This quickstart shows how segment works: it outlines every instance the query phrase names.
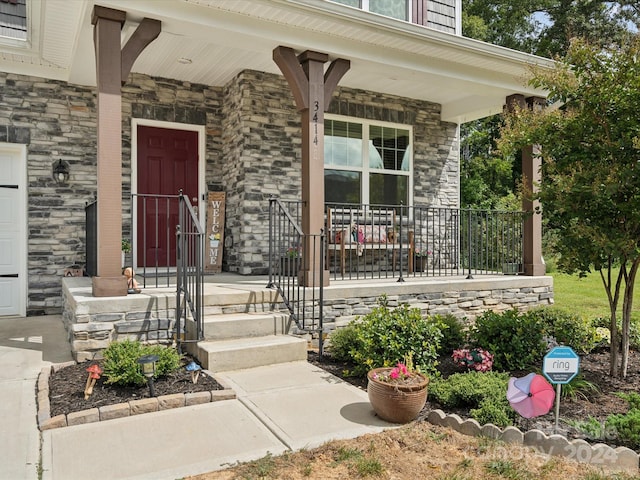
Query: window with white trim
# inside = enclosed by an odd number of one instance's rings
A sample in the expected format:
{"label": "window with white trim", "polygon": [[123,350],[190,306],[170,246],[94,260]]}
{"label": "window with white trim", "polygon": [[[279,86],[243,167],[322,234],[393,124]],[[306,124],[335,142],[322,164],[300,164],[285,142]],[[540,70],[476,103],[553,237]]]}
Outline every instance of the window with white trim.
{"label": "window with white trim", "polygon": [[412,186],[412,127],[388,123],[332,116],[325,119],[324,148],[325,201],[329,203],[360,203],[372,205],[410,205]]}
{"label": "window with white trim", "polygon": [[411,13],[410,4],[410,0],[331,0],[337,3],[346,5],[382,15],[406,21],[411,21],[410,15]]}

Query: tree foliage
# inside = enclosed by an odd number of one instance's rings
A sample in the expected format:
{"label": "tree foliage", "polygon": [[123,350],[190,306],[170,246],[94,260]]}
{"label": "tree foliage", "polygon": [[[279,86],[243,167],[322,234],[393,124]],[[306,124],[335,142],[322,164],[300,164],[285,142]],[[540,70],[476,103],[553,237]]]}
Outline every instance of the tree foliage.
{"label": "tree foliage", "polygon": [[[630,30],[640,28],[640,8],[636,0],[622,0],[615,2],[587,0],[463,0],[463,15],[462,19],[463,35],[472,38],[545,57],[564,56],[572,38],[584,38],[594,45],[607,46],[619,44]],[[461,165],[461,203],[463,207],[480,208],[502,208],[506,205],[517,204],[518,197],[516,193],[521,172],[519,158],[499,158],[495,151],[495,143],[502,117],[497,115],[461,125],[461,143],[463,155]]]}
{"label": "tree foliage", "polygon": [[[531,84],[550,92],[550,100],[563,106],[535,112],[518,110],[508,117],[499,145],[506,152],[526,145],[539,144],[542,148],[542,185],[538,194],[551,227],[559,232],[557,247],[560,254],[559,267],[569,273],[578,272],[584,274],[592,268],[600,272],[609,301],[611,316],[611,375],[626,376],[628,358],[630,323],[634,285],[640,262],[640,112],[640,35],[622,41],[619,47],[604,48],[581,41],[573,42],[566,57],[552,70],[533,70]],[[618,300],[623,296],[621,340],[618,338],[616,324]],[[620,266],[619,275],[614,278],[611,267]]]}

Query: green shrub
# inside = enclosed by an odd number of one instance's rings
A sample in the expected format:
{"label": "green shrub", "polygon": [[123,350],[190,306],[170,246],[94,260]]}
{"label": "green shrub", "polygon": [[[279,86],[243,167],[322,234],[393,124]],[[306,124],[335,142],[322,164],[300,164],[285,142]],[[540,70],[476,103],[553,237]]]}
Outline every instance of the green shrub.
{"label": "green shrub", "polygon": [[633,449],[640,449],[640,395],[636,392],[618,393],[616,395],[628,402],[630,410],[624,414],[613,414],[608,416],[605,423],[608,432],[615,432],[617,438],[623,442],[627,446]]}
{"label": "green shrub", "polygon": [[[386,299],[383,295],[369,314],[359,317],[352,324],[356,334],[352,347],[349,351],[350,358],[354,365],[354,370],[350,373],[355,376],[363,375],[372,368],[391,366],[396,364],[411,355],[416,368],[424,373],[434,374],[442,332],[438,325],[422,317],[420,310],[416,308],[410,308],[405,303],[393,309],[389,308]],[[349,333],[342,335],[353,335]]]}
{"label": "green shrub", "polygon": [[457,373],[450,376],[446,379],[438,378],[431,380],[429,387],[429,394],[431,398],[445,408],[470,408],[470,415],[481,423],[493,423],[501,427],[512,425],[515,418],[515,412],[510,406],[506,398],[509,375],[505,373],[471,371],[466,373]]}
{"label": "green shrub", "polygon": [[[632,317],[630,323],[630,334],[629,336],[630,348],[637,351],[640,351],[640,318]],[[599,328],[604,328],[610,331],[610,322],[609,318],[601,317],[597,317],[592,322],[594,327]],[[600,346],[609,346],[610,342],[610,333],[604,338],[599,334]],[[618,319],[617,329],[619,336],[621,335],[621,319],[619,317]]]}
{"label": "green shrub", "polygon": [[339,328],[330,333],[327,350],[331,357],[339,361],[352,361],[352,356],[351,351],[354,349],[358,350],[358,333],[354,323],[350,323],[344,327]]}
{"label": "green shrub", "polygon": [[599,336],[592,322],[584,319],[580,316],[554,307],[545,307],[531,310],[526,313],[525,316],[533,317],[541,322],[543,326],[545,334],[554,338],[559,344],[569,346],[575,350],[578,354],[586,354],[592,351],[598,345]]}
{"label": "green shrub", "polygon": [[606,425],[607,431],[611,431],[616,433],[617,437],[629,447],[633,449],[637,449],[640,448],[640,409],[633,409],[624,414],[615,414],[607,416]]}
{"label": "green shrub", "polygon": [[493,370],[503,371],[524,370],[533,365],[539,365],[547,349],[543,337],[544,330],[542,322],[534,316],[520,315],[517,310],[510,310],[500,313],[488,311],[477,318],[475,323],[470,332],[470,342],[476,347],[485,349],[494,355]]}
{"label": "green shrub", "polygon": [[453,350],[465,345],[466,343],[466,336],[463,322],[458,318],[450,313],[446,315],[435,315],[428,317],[428,320],[437,324],[441,330],[443,334],[438,351],[438,355],[451,355]]}
{"label": "green shrub", "polygon": [[125,340],[118,342],[113,342],[103,351],[104,361],[103,369],[107,384],[128,385],[143,385],[147,383],[137,359],[146,355],[156,355],[160,358],[156,363],[156,377],[163,376],[180,369],[180,357],[176,350],[159,345],[145,345],[136,341]]}

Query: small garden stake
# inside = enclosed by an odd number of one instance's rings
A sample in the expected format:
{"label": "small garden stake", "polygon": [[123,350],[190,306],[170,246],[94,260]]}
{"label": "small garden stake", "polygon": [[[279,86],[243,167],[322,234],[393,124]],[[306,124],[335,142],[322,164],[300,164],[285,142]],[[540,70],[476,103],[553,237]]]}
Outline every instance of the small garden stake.
{"label": "small garden stake", "polygon": [[99,365],[93,364],[86,369],[87,372],[89,372],[84,392],[84,397],[86,401],[92,393],[94,386],[96,382],[100,377],[102,370]]}

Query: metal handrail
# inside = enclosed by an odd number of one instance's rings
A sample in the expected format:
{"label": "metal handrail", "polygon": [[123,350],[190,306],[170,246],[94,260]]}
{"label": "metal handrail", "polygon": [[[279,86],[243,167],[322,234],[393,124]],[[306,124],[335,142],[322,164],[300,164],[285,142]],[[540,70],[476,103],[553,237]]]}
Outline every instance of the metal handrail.
{"label": "metal handrail", "polygon": [[[323,352],[323,296],[325,245],[324,233],[312,235],[305,234],[296,220],[299,210],[294,215],[290,212],[289,207],[297,208],[297,202],[286,203],[271,197],[269,205],[269,281],[267,286],[277,290],[290,314],[290,318],[300,332],[312,332],[318,335],[320,356]],[[308,245],[312,254],[309,260],[302,250],[303,245]]]}
{"label": "metal handrail", "polygon": [[[176,303],[175,326],[177,348],[180,353],[182,343],[195,342],[204,339],[203,316],[204,281],[204,231],[188,198],[180,190],[179,197],[179,222],[176,228]],[[190,319],[196,331],[186,328]]]}

